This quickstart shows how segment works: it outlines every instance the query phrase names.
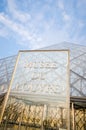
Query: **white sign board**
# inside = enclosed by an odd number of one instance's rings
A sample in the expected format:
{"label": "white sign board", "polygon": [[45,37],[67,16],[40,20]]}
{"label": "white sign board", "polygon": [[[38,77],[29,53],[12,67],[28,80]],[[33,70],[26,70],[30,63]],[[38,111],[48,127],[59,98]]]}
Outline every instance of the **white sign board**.
{"label": "white sign board", "polygon": [[28,100],[44,102],[67,103],[67,98],[69,98],[69,52],[64,50],[65,51],[20,51],[18,56],[14,72],[11,84],[11,94],[18,96],[19,96],[22,98],[28,99]]}

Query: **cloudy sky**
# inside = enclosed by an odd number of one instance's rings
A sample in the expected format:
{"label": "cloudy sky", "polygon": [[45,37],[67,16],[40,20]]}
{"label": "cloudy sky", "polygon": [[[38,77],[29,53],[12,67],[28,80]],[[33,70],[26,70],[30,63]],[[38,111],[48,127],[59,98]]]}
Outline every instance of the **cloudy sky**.
{"label": "cloudy sky", "polygon": [[86,0],[0,0],[0,58],[8,56],[17,54],[18,50],[27,49],[35,49],[59,43],[59,42],[66,41],[79,44],[86,45]]}

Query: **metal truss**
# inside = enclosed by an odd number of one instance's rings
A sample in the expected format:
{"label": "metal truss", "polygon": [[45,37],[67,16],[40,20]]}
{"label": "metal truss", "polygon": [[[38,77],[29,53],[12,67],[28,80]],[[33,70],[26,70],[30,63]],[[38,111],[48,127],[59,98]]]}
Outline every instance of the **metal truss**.
{"label": "metal truss", "polygon": [[86,97],[86,46],[83,46],[76,44],[66,42],[62,42],[62,43],[54,45],[44,48],[42,48],[47,50],[50,49],[52,50],[53,49],[57,50],[55,49],[69,49],[70,51],[70,95],[73,96]]}
{"label": "metal truss", "polygon": [[[55,49],[53,50],[62,49],[69,49],[70,51],[70,73],[71,71],[70,76],[70,88],[71,86],[70,90],[70,94],[71,96],[75,96],[86,97],[86,86],[85,88],[86,84],[86,47],[84,46],[80,46],[76,44],[69,43],[63,42],[64,43],[54,45],[46,48],[42,48],[47,50],[51,49],[49,50]],[[7,88],[11,79],[15,64],[16,61],[16,57],[18,56],[13,56],[11,57],[0,59],[0,93],[2,93],[7,91]]]}
{"label": "metal truss", "polygon": [[6,58],[0,59],[0,94],[7,92],[8,87],[11,79],[15,64],[16,60],[16,57],[18,56],[10,56],[12,57],[8,57]]}
{"label": "metal truss", "polygon": [[[1,125],[2,129],[4,126],[4,129],[10,125],[11,127],[15,126],[14,130],[18,129],[20,130],[21,126],[26,126],[23,128],[28,129],[28,125],[32,127],[42,127],[50,129],[52,128],[57,129],[61,127],[62,125],[65,129],[66,128],[66,124],[65,115],[66,111],[65,107],[64,109],[56,107],[47,107],[46,118],[43,123],[44,116],[43,118],[43,116],[44,104],[38,103],[40,104],[37,104],[29,102],[29,105],[27,101],[22,102],[23,100],[22,98],[22,101],[16,101],[12,99],[10,99],[11,103],[6,106],[6,109],[4,114],[3,121]],[[47,48],[42,48],[47,50],[52,49],[69,49],[70,51],[70,92],[71,97],[73,97],[86,98],[86,47],[84,46],[80,46],[75,44],[67,43],[63,42],[65,43],[55,45]],[[11,79],[15,64],[17,56],[14,56],[6,58],[0,60],[0,95],[2,95],[1,97],[3,97],[3,95],[7,90]],[[74,118],[71,116],[71,130],[85,130],[86,128],[86,108],[83,109],[83,105],[81,99],[80,102],[80,107],[78,106],[77,108],[79,109],[74,108]],[[3,100],[3,98],[0,98],[0,102],[4,101]],[[62,119],[58,119],[57,116],[59,112],[59,117]],[[72,123],[74,119],[75,123],[74,125],[74,127]],[[71,115],[72,115],[72,109],[71,111]],[[28,115],[26,114],[27,112],[28,110]],[[78,104],[77,102],[76,100],[76,104]],[[1,105],[0,108],[1,110]],[[35,119],[34,117],[35,114]],[[13,128],[11,129],[13,130]]]}

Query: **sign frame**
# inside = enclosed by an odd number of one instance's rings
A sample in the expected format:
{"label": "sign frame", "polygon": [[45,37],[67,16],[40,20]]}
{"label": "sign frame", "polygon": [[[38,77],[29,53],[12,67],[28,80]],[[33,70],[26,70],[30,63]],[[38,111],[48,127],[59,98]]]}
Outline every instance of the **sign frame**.
{"label": "sign frame", "polygon": [[[70,51],[68,50],[20,50],[18,53],[17,59],[16,62],[14,69],[14,70],[11,81],[10,80],[10,85],[9,85],[7,93],[5,97],[4,104],[3,102],[2,110],[0,118],[0,123],[2,120],[2,119],[6,106],[10,93],[11,89],[15,74],[18,63],[20,57],[20,53],[22,52],[26,53],[27,52],[35,52],[33,53],[38,52],[68,52],[68,61],[67,72],[68,76],[67,83],[67,91],[66,100],[68,101],[66,101],[68,105],[67,107],[68,111],[68,119],[69,119],[69,117],[70,113],[69,115],[70,111],[69,113],[70,105],[69,106],[70,102],[70,88],[69,90],[70,86],[70,77],[69,79],[70,71],[70,66],[69,61],[70,63],[70,57],[69,59],[70,55]],[[68,130],[69,130],[70,126],[69,128],[70,124],[70,120],[69,120],[68,121]]]}

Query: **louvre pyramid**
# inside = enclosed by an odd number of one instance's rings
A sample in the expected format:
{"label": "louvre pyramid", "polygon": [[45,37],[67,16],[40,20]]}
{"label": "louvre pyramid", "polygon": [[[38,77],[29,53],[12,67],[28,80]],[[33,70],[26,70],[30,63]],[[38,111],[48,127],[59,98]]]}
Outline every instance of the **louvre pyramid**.
{"label": "louvre pyramid", "polygon": [[[41,128],[43,129],[48,128],[55,130],[62,128],[64,129],[65,127],[66,129],[70,126],[68,125],[71,124],[70,128],[72,129],[73,117],[76,125],[74,127],[78,129],[76,130],[85,130],[85,125],[86,97],[86,46],[82,46],[77,44],[74,44],[66,42],[62,42],[62,43],[57,44],[40,49],[41,50],[70,50],[70,97],[70,104],[73,104],[72,105],[72,110],[70,105],[70,124],[69,121],[69,117],[68,113],[69,109],[64,106],[63,107],[59,106],[54,106],[44,103],[46,104],[31,102],[32,98],[29,103],[29,101],[17,98],[18,96],[17,91],[16,94],[17,95],[15,99],[11,92],[11,96],[9,96],[9,98],[5,107],[4,108],[6,109],[2,109],[3,104],[2,106],[3,100],[4,98],[8,89],[13,73],[16,61],[17,57],[17,55],[1,59],[0,60],[0,115],[1,117],[0,121],[2,121],[0,128],[1,129],[5,129],[14,130],[21,129],[23,130],[32,127],[32,129],[31,130],[35,128],[39,129]],[[46,120],[46,123],[50,122],[47,126],[47,123],[44,127],[43,124]],[[53,125],[56,123],[55,128]],[[56,59],[57,60],[58,56]],[[74,98],[74,102],[73,100]],[[75,114],[75,118],[74,116]],[[45,119],[44,117],[45,115]]]}
{"label": "louvre pyramid", "polygon": [[[70,51],[70,85],[71,89],[70,90],[70,94],[71,96],[82,97],[86,97],[86,46],[82,46],[80,45],[67,42],[64,42],[57,44],[43,48],[43,50],[60,50],[69,49]],[[6,92],[10,82],[14,68],[16,60],[17,55],[14,55],[16,56],[12,56],[7,58],[0,59],[0,92],[1,94]]]}

